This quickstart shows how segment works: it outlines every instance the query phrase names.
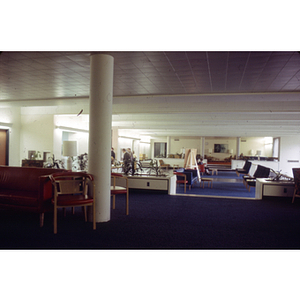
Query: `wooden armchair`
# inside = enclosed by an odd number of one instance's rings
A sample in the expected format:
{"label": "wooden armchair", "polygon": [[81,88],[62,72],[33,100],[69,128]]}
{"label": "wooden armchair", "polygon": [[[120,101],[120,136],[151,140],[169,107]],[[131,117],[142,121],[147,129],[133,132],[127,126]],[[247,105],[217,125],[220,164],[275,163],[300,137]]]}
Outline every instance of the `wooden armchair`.
{"label": "wooden armchair", "polygon": [[188,184],[187,175],[183,173],[174,171],[173,174],[175,174],[177,177],[176,181],[177,185],[182,184],[184,184],[184,193],[186,193],[186,185]]}
{"label": "wooden armchair", "polygon": [[[115,199],[116,195],[118,195],[122,194],[126,195],[126,205],[125,212],[127,216],[129,213],[129,195],[128,182],[128,178],[119,173],[111,173],[111,188],[110,186],[111,191],[111,195],[113,198],[112,208],[115,209]],[[123,178],[121,179],[125,180],[125,184],[120,185],[122,184],[117,183],[117,179],[119,178]]]}
{"label": "wooden armchair", "polygon": [[159,160],[160,166],[160,168],[166,168],[168,170],[170,166],[170,164],[165,164],[163,160]]}
{"label": "wooden armchair", "polygon": [[246,187],[248,190],[249,192],[251,187],[255,187],[256,185],[256,178],[268,178],[270,173],[270,168],[265,167],[260,165],[258,165],[256,170],[253,176],[245,175],[243,177],[243,182]]}
{"label": "wooden armchair", "polygon": [[293,197],[292,202],[293,204],[296,197],[300,197],[300,168],[294,168],[292,169],[293,171],[295,185]]}
{"label": "wooden armchair", "polygon": [[[86,207],[91,206],[93,210],[93,229],[96,230],[95,209],[95,203],[94,199],[95,191],[94,180],[92,175],[86,173],[78,172],[64,172],[62,173],[55,173],[50,175],[50,178],[54,187],[54,197],[52,201],[54,205],[54,234],[58,233],[57,232],[57,212],[58,208],[76,207],[79,206],[83,207],[84,211],[85,222],[87,222],[87,214]],[[89,191],[89,186],[92,186],[92,191]]]}
{"label": "wooden armchair", "polygon": [[246,161],[243,167],[244,168],[237,168],[236,171],[237,176],[241,175],[239,174],[243,174],[245,175],[249,174],[249,173],[252,163],[248,161]]}

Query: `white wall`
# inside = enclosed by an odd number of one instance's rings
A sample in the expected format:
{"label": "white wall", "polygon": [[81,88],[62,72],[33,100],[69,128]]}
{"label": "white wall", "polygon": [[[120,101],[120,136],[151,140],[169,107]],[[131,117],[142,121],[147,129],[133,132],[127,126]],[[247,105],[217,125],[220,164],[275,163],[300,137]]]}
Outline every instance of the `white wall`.
{"label": "white wall", "polygon": [[297,136],[285,136],[280,138],[280,152],[279,169],[282,170],[282,173],[293,177],[292,168],[300,168],[300,137],[299,135]]}
{"label": "white wall", "polygon": [[[270,143],[270,139],[263,137],[243,137],[241,138],[240,149],[240,153],[243,153],[244,156],[255,156],[258,149],[261,151],[261,156],[272,157],[272,146]],[[254,150],[254,154],[250,154],[250,150]]]}
{"label": "white wall", "polygon": [[41,114],[43,115],[33,114],[27,115],[21,115],[21,132],[20,141],[20,166],[22,159],[28,158],[28,151],[31,150],[40,151],[43,159],[43,152],[52,152],[53,146],[53,132],[54,128],[53,115]]}
{"label": "white wall", "polygon": [[[222,160],[231,156],[232,154],[232,156],[236,155],[236,148],[237,142],[236,138],[214,138],[206,137],[205,140],[205,155],[211,156],[220,160]],[[228,150],[233,150],[233,154],[228,153],[214,153],[214,144],[227,144],[228,146]],[[210,148],[212,151],[212,153],[210,155],[209,152]]]}
{"label": "white wall", "polygon": [[[61,113],[69,111],[73,113],[79,110],[80,106],[73,106],[71,107],[53,107],[49,108],[37,107],[30,107],[26,108],[12,107],[7,108],[1,107],[0,112],[0,126],[3,128],[9,128],[10,135],[9,148],[9,165],[21,166],[21,159],[28,157],[28,150],[34,150],[42,152],[49,151],[55,154],[57,159],[61,157],[62,129],[55,129],[54,117],[57,113]],[[296,136],[287,136],[281,137],[280,144],[280,155],[279,168],[284,173],[292,177],[292,167],[300,167],[300,135]],[[197,148],[197,153],[201,153],[201,137],[178,137],[180,140],[175,142],[173,137],[168,138],[156,140],[151,140],[152,149],[154,141],[158,141],[165,142],[170,141],[170,153],[180,152],[182,148]],[[245,137],[246,142],[241,142],[240,148],[240,152],[249,155],[249,149],[262,150],[262,156],[272,156],[271,148],[265,144],[265,138],[251,138]],[[221,143],[228,144],[229,149],[233,149],[235,155],[236,147],[236,138],[213,138],[205,137],[205,150],[213,148],[213,143]],[[80,142],[79,149],[80,154],[86,152],[85,143],[87,146],[88,133],[84,133],[83,136],[78,137]],[[60,125],[65,125],[74,126],[81,129],[80,118],[76,118],[72,125],[70,121],[70,117],[68,122]],[[118,146],[126,148],[133,145],[133,140],[127,140],[126,144],[118,142]],[[228,158],[228,153],[218,154]],[[81,128],[87,128],[86,124]],[[138,143],[142,148],[142,142]],[[217,156],[217,153],[213,154],[213,156]]]}
{"label": "white wall", "polygon": [[3,129],[8,129],[9,131],[9,165],[12,166],[20,166],[20,134],[21,122],[20,118],[21,114],[21,109],[18,107],[11,107],[9,108],[1,107],[0,112],[0,128]]}
{"label": "white wall", "polygon": [[170,140],[169,154],[177,154],[175,153],[181,154],[183,148],[188,149],[197,149],[197,154],[200,154],[202,145],[200,137],[172,137],[168,140]]}

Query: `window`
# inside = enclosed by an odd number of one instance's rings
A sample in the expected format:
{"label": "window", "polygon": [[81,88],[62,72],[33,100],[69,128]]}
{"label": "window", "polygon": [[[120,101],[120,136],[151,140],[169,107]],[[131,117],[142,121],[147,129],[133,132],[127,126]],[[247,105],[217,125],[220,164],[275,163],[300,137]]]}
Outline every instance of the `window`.
{"label": "window", "polygon": [[167,143],[154,143],[154,157],[157,158],[166,158],[167,148]]}

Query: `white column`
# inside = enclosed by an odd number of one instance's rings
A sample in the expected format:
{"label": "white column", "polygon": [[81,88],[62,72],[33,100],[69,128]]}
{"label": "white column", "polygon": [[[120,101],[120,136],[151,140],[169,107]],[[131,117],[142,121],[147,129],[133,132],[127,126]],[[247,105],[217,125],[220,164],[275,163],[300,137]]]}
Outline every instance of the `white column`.
{"label": "white column", "polygon": [[171,150],[171,137],[169,136],[167,136],[167,149],[166,158],[168,158]]}
{"label": "white column", "polygon": [[113,147],[115,151],[116,158],[119,162],[120,158],[120,151],[118,143],[118,129],[117,127],[113,127],[112,130],[112,147]]}
{"label": "white column", "polygon": [[240,153],[240,145],[241,139],[239,136],[237,139],[236,155],[236,159],[239,159]]}
{"label": "white column", "polygon": [[204,160],[205,150],[205,137],[202,137],[202,156]]}
{"label": "white column", "polygon": [[[101,54],[95,54],[90,56],[90,101],[89,124],[89,163],[89,172],[94,176],[96,189],[95,188],[96,211],[96,222],[106,222],[110,220],[110,184],[111,162],[111,141],[112,119],[113,84],[113,66],[114,60],[112,56]],[[91,213],[89,213],[89,218],[91,221]]]}

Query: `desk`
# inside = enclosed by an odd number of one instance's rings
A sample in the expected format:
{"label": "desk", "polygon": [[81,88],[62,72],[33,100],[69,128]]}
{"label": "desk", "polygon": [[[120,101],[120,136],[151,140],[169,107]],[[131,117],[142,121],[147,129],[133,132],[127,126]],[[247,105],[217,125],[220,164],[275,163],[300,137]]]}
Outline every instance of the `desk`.
{"label": "desk", "polygon": [[294,182],[285,180],[273,181],[266,179],[261,178],[257,178],[256,181],[256,191],[255,198],[258,199],[263,199],[264,196],[279,197],[291,197],[293,196],[294,188]]}
{"label": "desk", "polygon": [[123,166],[112,166],[111,169],[112,173],[113,172],[119,173],[119,169],[120,169],[122,173],[122,170]]}
{"label": "desk", "polygon": [[[173,175],[164,176],[138,175],[131,176],[127,176],[128,180],[128,187],[134,189],[155,190],[162,191],[166,191],[169,193],[168,194],[172,195],[176,194],[176,175],[171,174]],[[116,178],[116,184],[122,186],[121,182],[123,178]]]}

